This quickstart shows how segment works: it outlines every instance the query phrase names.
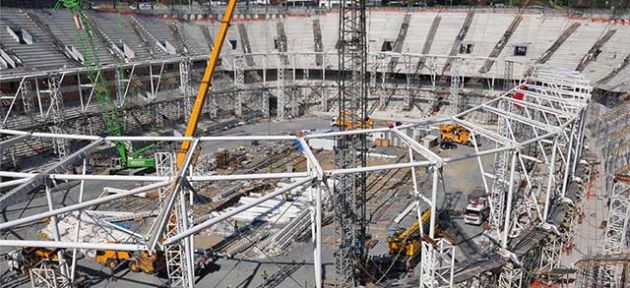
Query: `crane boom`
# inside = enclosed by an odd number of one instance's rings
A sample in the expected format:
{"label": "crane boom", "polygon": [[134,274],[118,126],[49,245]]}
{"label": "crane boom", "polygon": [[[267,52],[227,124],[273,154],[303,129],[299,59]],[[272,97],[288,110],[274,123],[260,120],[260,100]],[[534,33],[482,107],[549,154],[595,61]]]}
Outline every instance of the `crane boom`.
{"label": "crane boom", "polygon": [[[212,77],[214,73],[218,60],[233,14],[237,0],[230,0],[227,6],[216,38],[214,42],[208,59],[208,63],[205,70],[198,89],[196,97],[189,119],[186,130],[184,135],[188,137],[194,136],[198,125],[199,120],[207,95],[208,91],[211,86]],[[192,142],[187,140],[182,142],[181,146],[177,153],[177,164],[178,168],[181,168],[186,154]]]}
{"label": "crane boom", "polygon": [[[92,26],[87,16],[83,10],[81,0],[58,0],[52,9],[58,10],[64,7],[71,11],[74,24],[76,31],[76,39],[80,47],[81,58],[77,60],[87,68],[87,77],[92,84],[95,98],[98,105],[105,130],[112,136],[122,136],[126,134],[123,109],[116,106],[106,77],[103,73],[103,68],[98,55],[97,43],[95,41]],[[113,142],[120,160],[121,168],[142,168],[155,166],[155,161],[153,157],[149,158],[142,157],[142,153],[154,148],[157,144],[152,144],[136,151],[132,151],[133,147],[130,142],[118,140]]]}

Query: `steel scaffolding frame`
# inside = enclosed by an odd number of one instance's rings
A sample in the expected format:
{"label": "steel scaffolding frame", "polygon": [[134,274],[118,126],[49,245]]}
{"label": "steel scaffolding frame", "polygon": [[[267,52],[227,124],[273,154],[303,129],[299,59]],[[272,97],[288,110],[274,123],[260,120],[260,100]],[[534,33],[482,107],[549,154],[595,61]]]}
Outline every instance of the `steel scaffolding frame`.
{"label": "steel scaffolding frame", "polygon": [[245,104],[244,99],[244,93],[246,93],[242,91],[245,85],[245,68],[244,70],[245,63],[245,59],[242,57],[233,57],[234,73],[234,110],[237,117],[243,117],[243,105]]}
{"label": "steel scaffolding frame", "polygon": [[[615,176],[612,190],[610,193],[610,202],[603,251],[603,255],[612,255],[624,253],[630,250],[628,243],[628,231],[630,231],[630,166],[621,168]],[[622,287],[623,272],[624,268],[622,263],[615,265],[607,265],[600,268],[603,287]]]}
{"label": "steel scaffolding frame", "polygon": [[188,111],[192,111],[193,96],[191,75],[192,69],[192,63],[190,57],[185,57],[179,62],[180,84],[180,92],[183,96],[184,102],[182,113],[185,122],[188,122],[189,115]]}
{"label": "steel scaffolding frame", "polygon": [[[366,23],[366,2],[358,0],[343,0],[340,6],[339,16],[338,65],[340,73],[338,83],[339,87],[337,96],[338,106],[338,118],[341,123],[352,123],[350,127],[341,124],[341,130],[367,128],[362,126],[368,116],[367,56]],[[342,287],[363,285],[364,279],[364,263],[367,256],[365,244],[366,236],[366,173],[356,173],[336,176],[335,193],[333,210],[335,229],[335,237],[340,242],[334,254],[335,280],[335,286]],[[346,169],[359,166],[364,168],[367,163],[367,141],[365,133],[338,137],[334,150],[335,166],[341,169]]]}
{"label": "steel scaffolding frame", "polygon": [[[63,96],[60,91],[60,84],[64,78],[63,76],[59,77],[59,75],[51,73],[48,77],[48,88],[46,91],[50,96],[50,111],[53,124],[49,128],[52,133],[63,134],[65,126],[65,115],[63,109],[64,106],[63,101]],[[53,144],[57,156],[61,159],[65,158],[67,154],[67,141],[63,139],[53,139]]]}
{"label": "steel scaffolding frame", "polygon": [[[46,105],[49,99],[45,89],[40,89],[39,84],[42,80],[46,81],[50,73],[58,73],[60,78],[69,77],[77,77],[75,82],[65,81],[64,86],[60,93],[79,92],[79,111],[83,113],[96,111],[96,106],[93,101],[94,85],[85,79],[86,67],[64,69],[63,71],[49,71],[7,74],[0,75],[0,82],[16,82],[17,86],[16,91],[2,98],[11,102],[4,114],[0,126],[5,128],[10,115],[20,115],[16,108],[23,92],[28,91],[28,82],[35,83],[34,108],[31,116],[43,123],[52,122],[50,106]],[[125,81],[115,81],[121,77],[110,80],[120,88],[117,102],[121,107],[128,105],[129,94],[141,83],[148,88],[147,93],[152,98],[161,97],[158,93],[170,82],[165,77],[179,81],[180,90],[185,88],[186,74],[187,62],[196,63],[207,60],[203,57],[190,57],[185,56],[164,59],[134,62],[125,64],[105,65],[97,73],[97,79],[115,72],[128,74]],[[322,72],[319,79],[305,79],[308,81],[321,80],[323,91],[320,106],[324,112],[329,110],[329,102],[336,99],[327,97],[327,90],[337,89],[336,83],[327,84],[327,80],[332,78],[326,73],[333,73],[338,55],[332,52],[288,52],[284,53],[257,53],[247,54],[263,67],[248,66],[242,69],[262,69],[262,83],[255,83],[255,91],[286,91],[288,86],[297,87],[301,83],[294,81],[282,85],[281,81],[285,67],[284,58],[290,59],[311,58],[315,55],[321,55],[325,65],[310,67],[303,61],[293,61],[293,74],[299,69],[316,69]],[[406,53],[381,52],[368,54],[368,62],[377,61],[388,61],[395,58],[399,59],[397,73],[411,75],[419,73],[428,74],[432,80],[433,88],[441,70],[439,65],[448,58],[473,61],[480,61],[487,58],[481,57],[447,56]],[[405,84],[386,83],[383,72],[387,65],[382,65],[377,69],[370,69],[371,78],[381,73],[380,85],[371,88],[371,95],[378,94],[378,90],[407,90],[422,91],[421,87],[409,87]],[[237,69],[234,58],[244,57],[239,54],[228,54],[223,56],[223,64],[217,69],[221,71],[234,73]],[[208,105],[211,118],[216,118],[217,106],[216,89],[213,89],[210,99],[212,105]],[[503,75],[494,68],[482,76],[490,78],[492,83]],[[94,125],[81,125],[77,127],[83,130],[81,134],[94,134]],[[419,72],[415,70],[413,64],[424,58],[427,67]],[[473,73],[466,66],[454,71],[463,77]],[[268,74],[275,71],[281,75],[274,81],[268,81]],[[526,70],[527,62],[513,62],[519,65],[519,71]],[[165,72],[167,67],[176,65],[181,68]],[[438,102],[433,97],[424,99],[434,104]],[[239,86],[239,77],[235,77],[233,86]],[[153,101],[157,99],[145,99],[141,97],[141,101]],[[279,97],[279,102],[286,101],[283,97]],[[296,67],[296,62],[306,66]],[[187,95],[182,92],[178,98]],[[494,83],[489,87],[494,90]]]}
{"label": "steel scaffolding frame", "polygon": [[32,93],[31,82],[33,81],[25,81],[22,88],[20,92],[20,95],[22,100],[22,104],[23,110],[25,114],[29,114],[32,113],[32,96],[31,91]]}
{"label": "steel scaffolding frame", "polygon": [[453,281],[455,265],[455,247],[453,245],[443,238],[439,238],[435,243],[431,243],[424,241],[422,243],[420,278],[420,288],[434,288],[453,287]]}
{"label": "steel scaffolding frame", "polygon": [[[459,75],[458,69],[463,63],[463,59],[457,59],[457,61],[453,61],[453,65],[451,68],[450,76],[449,99],[450,106],[449,104],[448,114],[454,115],[464,110],[465,106],[465,101],[460,94],[464,85],[464,76]],[[510,87],[504,90],[508,90]]]}
{"label": "steel scaffolding frame", "polygon": [[[197,142],[218,141],[300,141],[305,149],[304,153],[310,168],[305,172],[221,175],[192,175],[185,173],[177,177],[159,176],[129,176],[76,174],[53,168],[47,171],[26,173],[10,171],[0,171],[0,176],[16,179],[1,183],[5,187],[14,187],[0,198],[1,208],[13,205],[16,194],[39,187],[47,178],[55,181],[70,180],[92,181],[97,180],[145,182],[150,184],[121,193],[107,196],[47,211],[0,223],[0,231],[45,218],[83,210],[96,204],[108,202],[174,184],[178,181],[196,182],[265,179],[299,179],[293,185],[276,190],[261,198],[256,202],[240,207],[226,214],[184,227],[164,240],[163,245],[176,244],[223,220],[294,188],[305,185],[326,186],[326,179],[343,175],[352,175],[390,169],[428,167],[435,175],[430,199],[417,193],[417,202],[427,204],[432,212],[430,223],[436,224],[438,187],[440,172],[444,164],[471,158],[478,160],[486,191],[490,190],[489,182],[498,176],[484,171],[481,157],[507,152],[509,162],[506,166],[508,182],[504,191],[508,200],[501,226],[496,228],[504,254],[511,259],[515,258],[509,250],[510,232],[517,215],[511,212],[512,198],[525,197],[515,184],[518,169],[519,179],[529,177],[531,170],[524,168],[523,162],[528,161],[545,164],[550,171],[558,170],[562,173],[549,173],[546,183],[552,182],[543,191],[546,201],[538,204],[541,211],[563,199],[565,183],[570,181],[581,152],[585,109],[590,97],[590,86],[578,75],[537,66],[524,83],[529,87],[521,100],[513,96],[518,86],[494,99],[450,117],[439,117],[411,124],[390,128],[363,129],[299,136],[213,136],[201,137],[132,136],[105,137],[82,135],[31,132],[3,129],[0,133],[11,138],[2,142],[2,148],[9,147],[25,137],[47,139],[81,140],[90,144],[81,149],[83,153],[74,153],[66,157],[63,164],[71,163],[92,153],[100,143],[116,141],[165,141],[178,142],[186,140]],[[415,161],[412,156],[409,163],[369,166],[365,165],[323,170],[308,146],[308,140],[318,138],[343,138],[382,132],[393,133],[409,146],[412,152],[421,156]],[[456,157],[443,157],[435,154],[404,133],[404,129],[419,127],[435,129],[436,125],[448,122],[458,123],[471,131],[477,142],[497,143],[497,145],[483,145],[485,151],[475,144],[475,153]],[[156,245],[156,233],[152,230],[145,242],[95,243],[75,241],[0,240],[0,246],[55,247],[69,249],[104,249],[136,251],[162,249]],[[469,121],[465,116],[475,111],[506,119],[508,133],[501,134]],[[321,201],[314,201],[315,220],[314,249],[316,283],[321,287]],[[169,194],[157,220],[168,221],[168,204],[182,210],[180,219],[187,218],[192,207],[182,192]],[[431,265],[422,268],[428,273],[423,274],[422,285],[428,286],[443,283],[428,275],[444,274],[430,272],[441,266],[446,272],[453,269],[446,261],[444,266]],[[435,259],[448,255],[450,249],[438,249],[431,245],[426,247],[426,256]],[[501,275],[502,281],[512,283],[519,279],[516,261],[509,272]],[[432,241],[448,246],[431,225],[428,234]],[[529,127],[535,132],[535,136],[523,137],[513,131]],[[539,147],[540,155],[527,155],[521,152],[530,145]],[[531,223],[545,224],[547,218],[546,213],[541,212],[540,221]],[[557,160],[549,160],[545,153],[555,151]],[[187,275],[194,277],[192,264],[186,267]],[[562,163],[561,169],[550,169],[550,164]],[[562,141],[564,149],[560,152],[558,141]]]}

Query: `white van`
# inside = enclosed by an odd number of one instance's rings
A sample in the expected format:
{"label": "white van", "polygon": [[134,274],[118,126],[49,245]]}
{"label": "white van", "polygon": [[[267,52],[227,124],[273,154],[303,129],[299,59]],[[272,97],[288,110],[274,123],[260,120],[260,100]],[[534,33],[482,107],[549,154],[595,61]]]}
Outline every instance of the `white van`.
{"label": "white van", "polygon": [[339,0],[320,0],[319,5],[320,8],[327,8],[325,9],[337,8],[341,7],[341,1]]}

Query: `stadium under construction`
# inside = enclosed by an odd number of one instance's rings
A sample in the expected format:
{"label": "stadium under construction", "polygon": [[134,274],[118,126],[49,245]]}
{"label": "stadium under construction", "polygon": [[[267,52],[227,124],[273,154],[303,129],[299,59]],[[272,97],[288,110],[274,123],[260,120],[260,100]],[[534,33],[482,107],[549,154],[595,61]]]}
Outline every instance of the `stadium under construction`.
{"label": "stadium under construction", "polygon": [[630,11],[557,9],[532,6],[468,6],[387,5],[359,0],[261,2],[188,2],[180,5],[146,2],[41,0],[33,1],[3,1],[0,7],[0,112],[0,287],[581,287],[630,287],[630,22]]}

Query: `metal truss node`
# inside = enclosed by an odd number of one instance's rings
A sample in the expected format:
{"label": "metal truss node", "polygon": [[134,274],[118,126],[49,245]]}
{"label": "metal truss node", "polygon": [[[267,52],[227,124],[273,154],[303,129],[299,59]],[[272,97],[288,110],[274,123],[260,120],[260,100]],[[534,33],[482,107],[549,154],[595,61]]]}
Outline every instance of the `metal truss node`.
{"label": "metal truss node", "polygon": [[69,279],[63,276],[58,270],[53,267],[49,267],[48,263],[43,263],[37,268],[33,268],[29,270],[29,274],[31,281],[31,286],[34,288],[68,288],[73,286]]}

